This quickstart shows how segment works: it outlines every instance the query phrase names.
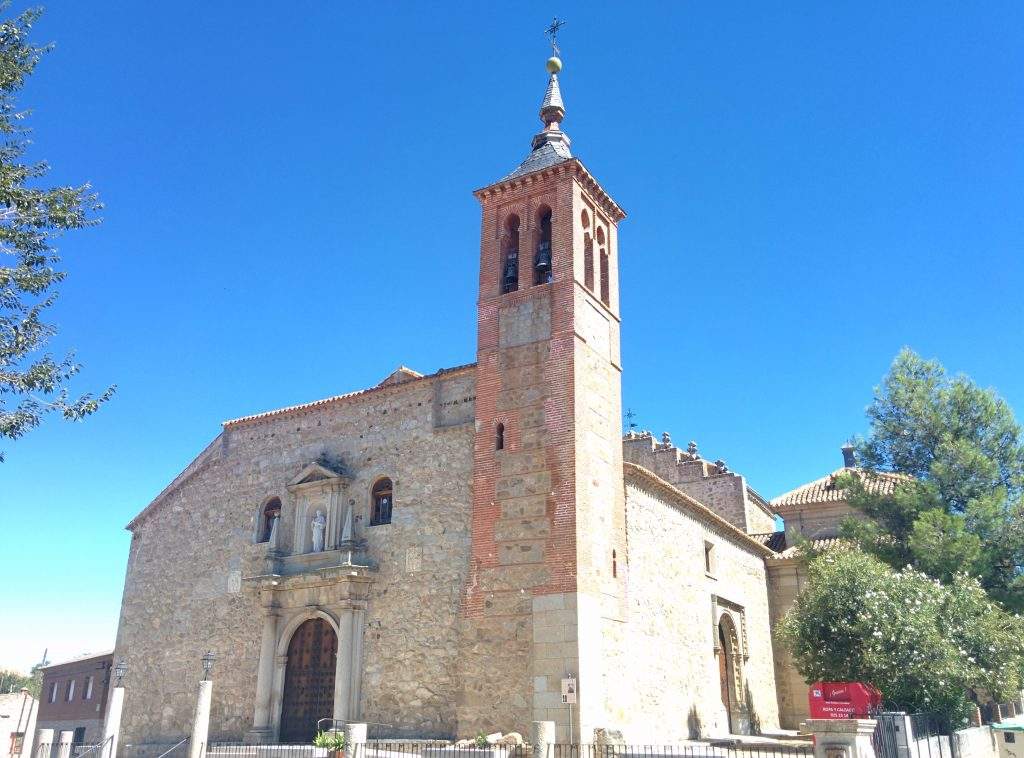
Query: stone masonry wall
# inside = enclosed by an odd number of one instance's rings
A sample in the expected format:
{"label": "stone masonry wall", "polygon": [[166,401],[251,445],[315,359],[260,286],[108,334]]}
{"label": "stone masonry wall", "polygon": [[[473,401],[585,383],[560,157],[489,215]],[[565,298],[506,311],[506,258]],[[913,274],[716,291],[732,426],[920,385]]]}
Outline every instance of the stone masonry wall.
{"label": "stone masonry wall", "polygon": [[681,450],[671,443],[666,432],[663,442],[657,442],[649,432],[640,433],[630,432],[623,440],[623,459],[648,469],[748,533],[767,533],[775,530],[774,518],[769,506],[749,488],[744,477],[728,470],[716,463],[701,458],[693,446],[693,452]]}
{"label": "stone masonry wall", "polygon": [[767,560],[769,595],[771,602],[773,637],[780,724],[783,728],[795,729],[809,716],[808,685],[796,669],[789,652],[774,633],[776,626],[790,609],[807,580],[805,571],[798,559],[771,559]]}
{"label": "stone masonry wall", "polygon": [[[474,385],[472,367],[321,403],[232,423],[171,488],[135,519],[115,656],[131,661],[123,725],[125,743],[172,742],[189,732],[202,655],[209,648],[217,652],[210,733],[211,740],[239,740],[252,725],[262,616],[254,587],[245,580],[268,546],[252,542],[261,505],[274,494],[283,500],[282,524],[288,524],[295,504],[285,486],[304,466],[322,456],[341,463],[352,478],[342,495],[354,508],[356,537],[366,539],[368,555],[378,566],[368,603],[363,640],[362,719],[392,724],[396,734],[451,736],[455,731],[458,596],[468,567],[472,428]],[[393,523],[369,528],[370,490],[376,478],[387,475],[394,481]]]}
{"label": "stone masonry wall", "polygon": [[[667,500],[662,489],[627,473],[625,489],[629,548],[629,619],[625,637],[628,653],[622,655],[621,686],[629,692],[630,708],[622,726],[628,742],[655,742],[663,744],[694,737],[722,736],[728,733],[725,710],[721,702],[712,613],[712,595],[716,595],[744,610],[747,656],[742,665],[742,679],[749,696],[752,720],[766,730],[778,725],[764,560],[757,548],[746,539]],[[704,542],[713,543],[716,557],[714,575],[705,573]]]}

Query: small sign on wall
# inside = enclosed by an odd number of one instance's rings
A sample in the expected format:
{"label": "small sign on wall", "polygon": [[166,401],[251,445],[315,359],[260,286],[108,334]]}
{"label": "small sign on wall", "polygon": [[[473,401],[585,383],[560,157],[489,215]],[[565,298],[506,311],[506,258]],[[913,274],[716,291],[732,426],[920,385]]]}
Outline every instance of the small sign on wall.
{"label": "small sign on wall", "polygon": [[575,704],[577,701],[577,690],[576,679],[569,677],[571,678],[563,678],[561,682],[562,704]]}

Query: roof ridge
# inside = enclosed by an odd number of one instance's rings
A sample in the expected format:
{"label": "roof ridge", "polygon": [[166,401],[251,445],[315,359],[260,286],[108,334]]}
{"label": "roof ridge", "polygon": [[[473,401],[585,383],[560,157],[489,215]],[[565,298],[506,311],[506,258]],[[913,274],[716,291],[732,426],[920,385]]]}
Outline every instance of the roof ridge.
{"label": "roof ridge", "polygon": [[431,374],[422,375],[412,378],[405,382],[394,384],[380,384],[341,394],[248,415],[227,420],[221,423],[224,429],[233,428],[244,423],[277,416],[330,404],[366,394],[398,387],[402,387],[417,382],[469,369],[477,364],[473,362],[449,368],[443,368]]}

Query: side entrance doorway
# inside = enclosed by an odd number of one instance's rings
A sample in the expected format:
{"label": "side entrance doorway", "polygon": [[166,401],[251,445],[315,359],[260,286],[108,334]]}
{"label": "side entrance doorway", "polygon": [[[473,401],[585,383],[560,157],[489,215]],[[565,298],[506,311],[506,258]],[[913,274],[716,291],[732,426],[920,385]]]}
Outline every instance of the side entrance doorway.
{"label": "side entrance doorway", "polygon": [[285,743],[310,743],[316,731],[318,719],[332,717],[334,709],[335,675],[338,643],[337,636],[329,623],[320,617],[304,621],[293,634],[288,647],[280,726],[280,742]]}
{"label": "side entrance doorway", "polygon": [[719,645],[718,661],[721,699],[727,716],[729,734],[734,733],[732,721],[732,708],[730,694],[730,674],[729,647],[725,630],[720,623],[718,627]]}

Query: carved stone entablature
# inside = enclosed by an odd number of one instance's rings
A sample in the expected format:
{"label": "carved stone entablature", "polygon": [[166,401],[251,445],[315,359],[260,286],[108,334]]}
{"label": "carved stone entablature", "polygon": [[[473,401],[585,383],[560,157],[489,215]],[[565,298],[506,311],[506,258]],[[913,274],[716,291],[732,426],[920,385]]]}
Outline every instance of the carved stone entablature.
{"label": "carved stone entablature", "polygon": [[300,471],[287,485],[288,491],[294,495],[301,493],[330,491],[335,488],[344,488],[349,482],[351,478],[342,472],[333,470],[318,462],[311,462]]}

